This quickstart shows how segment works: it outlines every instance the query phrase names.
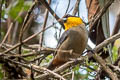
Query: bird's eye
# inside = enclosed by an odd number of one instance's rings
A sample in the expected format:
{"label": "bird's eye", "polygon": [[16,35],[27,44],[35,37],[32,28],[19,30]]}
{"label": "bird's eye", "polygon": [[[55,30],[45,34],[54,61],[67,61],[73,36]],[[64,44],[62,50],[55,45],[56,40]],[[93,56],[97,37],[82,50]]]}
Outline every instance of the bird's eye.
{"label": "bird's eye", "polygon": [[63,18],[63,19],[64,24],[67,20],[67,18]]}

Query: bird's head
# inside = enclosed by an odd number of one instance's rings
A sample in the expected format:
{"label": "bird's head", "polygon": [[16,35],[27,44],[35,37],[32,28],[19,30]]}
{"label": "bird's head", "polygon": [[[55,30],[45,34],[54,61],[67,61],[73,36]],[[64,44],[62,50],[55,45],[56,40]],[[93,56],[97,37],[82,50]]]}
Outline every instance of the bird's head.
{"label": "bird's head", "polygon": [[64,18],[63,16],[63,21],[65,29],[66,30],[70,29],[70,28],[78,26],[84,23],[80,17],[72,16],[65,16]]}

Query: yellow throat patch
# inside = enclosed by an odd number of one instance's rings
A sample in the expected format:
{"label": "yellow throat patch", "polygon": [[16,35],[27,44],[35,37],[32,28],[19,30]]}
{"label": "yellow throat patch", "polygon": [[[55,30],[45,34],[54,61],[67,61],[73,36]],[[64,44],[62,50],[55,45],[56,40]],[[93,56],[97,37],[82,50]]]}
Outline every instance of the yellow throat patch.
{"label": "yellow throat patch", "polygon": [[64,22],[65,30],[65,31],[73,27],[75,27],[83,23],[82,19],[79,17],[68,17],[65,23]]}

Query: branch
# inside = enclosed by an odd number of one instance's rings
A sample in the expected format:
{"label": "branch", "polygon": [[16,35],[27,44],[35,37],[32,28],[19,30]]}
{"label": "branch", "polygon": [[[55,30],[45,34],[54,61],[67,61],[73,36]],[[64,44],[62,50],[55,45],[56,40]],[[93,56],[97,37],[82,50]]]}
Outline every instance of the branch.
{"label": "branch", "polygon": [[13,50],[17,48],[18,46],[22,45],[23,42],[23,44],[30,40],[42,32],[54,26],[51,25],[45,29],[40,31],[40,32],[34,34],[26,39],[22,41],[22,42],[21,44],[20,42],[16,44],[11,48],[10,48],[3,52],[3,54],[8,53],[8,52]]}
{"label": "branch", "polygon": [[70,6],[70,4],[71,0],[69,0],[67,8],[65,14],[66,15]]}
{"label": "branch", "polygon": [[111,67],[116,71],[119,71],[120,73],[120,70],[119,66],[115,66],[111,64],[106,64]]}
{"label": "branch", "polygon": [[7,31],[7,32],[0,45],[0,49],[1,47],[6,40],[11,31],[12,27],[13,27],[13,23],[11,23]]}
{"label": "branch", "polygon": [[14,64],[21,65],[21,66],[31,70],[31,66],[32,66],[32,70],[34,70],[36,72],[41,73],[43,70],[43,72],[46,71],[58,78],[62,79],[63,80],[67,80],[63,78],[63,77],[56,73],[43,67],[40,67],[32,64],[28,65],[20,62],[14,61],[10,59],[5,58],[1,57],[4,58],[2,60],[6,62],[8,61]]}
{"label": "branch", "polygon": [[74,10],[72,14],[73,15],[75,16],[78,11],[79,7],[80,0],[77,0],[75,6]]}
{"label": "branch", "polygon": [[[20,12],[13,22],[11,22],[6,34],[1,43],[0,46],[1,47],[6,40],[11,31],[13,27],[13,25],[18,18],[19,18],[21,14]],[[21,12],[23,9],[22,7]]]}
{"label": "branch", "polygon": [[120,39],[120,32],[112,36],[105,40],[94,48],[93,51],[97,52],[104,47],[110,43],[111,43],[118,39],[119,37]]}
{"label": "branch", "polygon": [[[86,57],[82,57],[78,59],[77,58],[77,63],[75,61],[71,61],[67,62],[58,68],[54,70],[54,72],[59,73],[63,71],[72,65],[74,65],[80,63],[84,62],[84,61]],[[43,79],[47,76],[51,76],[51,74],[46,73],[35,77],[37,79]]]}
{"label": "branch", "polygon": [[[112,32],[112,36],[113,35],[119,32],[120,28],[120,10],[119,13],[117,16],[116,22],[114,28]],[[112,46],[114,43],[113,41]]]}
{"label": "branch", "polygon": [[114,0],[111,0],[107,2],[107,3],[100,11],[94,18],[89,21],[90,25],[91,25],[90,30],[91,31],[92,31],[97,23],[97,22],[101,17],[107,10],[111,4],[112,4]]}
{"label": "branch", "polygon": [[[45,17],[43,25],[43,31],[45,29],[48,17],[49,11],[46,9]],[[40,45],[39,49],[39,51],[42,46],[44,36],[44,32],[42,32],[40,37],[39,42]],[[52,0],[49,0],[48,3],[50,6],[51,1]]]}
{"label": "branch", "polygon": [[113,30],[112,35],[116,34],[116,32],[117,34],[120,28],[120,11],[119,14],[117,16],[116,22]]}
{"label": "branch", "polygon": [[46,71],[55,76],[63,80],[67,80],[63,78],[63,77],[56,73],[46,68],[42,67],[42,69]]}
{"label": "branch", "polygon": [[[19,41],[21,44],[19,47],[19,54],[21,54],[22,41],[23,35],[26,28],[28,24],[27,23],[29,20],[31,14],[36,4],[35,1],[30,8],[27,13],[27,15],[26,15],[21,28],[19,36]],[[27,25],[26,26],[26,24],[27,24]]]}
{"label": "branch", "polygon": [[117,75],[114,73],[112,71],[107,65],[105,61],[97,54],[95,53],[93,56],[96,61],[101,65],[103,69],[109,76],[112,80],[118,80]]}
{"label": "branch", "polygon": [[50,7],[48,3],[44,0],[36,0],[38,3],[39,5],[39,2],[45,6],[48,10],[55,18],[62,26],[64,29],[64,26],[62,22],[63,21],[59,21],[60,18],[58,16]]}

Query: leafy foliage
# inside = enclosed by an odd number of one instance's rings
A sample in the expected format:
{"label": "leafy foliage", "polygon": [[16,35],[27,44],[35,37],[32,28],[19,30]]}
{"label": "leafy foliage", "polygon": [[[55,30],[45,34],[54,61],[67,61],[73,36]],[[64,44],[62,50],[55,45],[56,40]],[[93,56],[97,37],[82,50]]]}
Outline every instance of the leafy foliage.
{"label": "leafy foliage", "polygon": [[112,50],[113,55],[112,56],[113,62],[117,60],[118,56],[118,48],[114,46]]}
{"label": "leafy foliage", "polygon": [[12,19],[16,19],[17,16],[17,22],[18,20],[21,24],[22,20],[22,19],[19,15],[21,11],[27,11],[29,9],[30,5],[24,3],[26,2],[23,0],[17,0],[11,4],[10,5],[10,6],[8,10],[8,17],[9,15]]}
{"label": "leafy foliage", "polygon": [[2,80],[4,76],[2,71],[3,69],[2,68],[2,64],[0,64],[0,80]]}

